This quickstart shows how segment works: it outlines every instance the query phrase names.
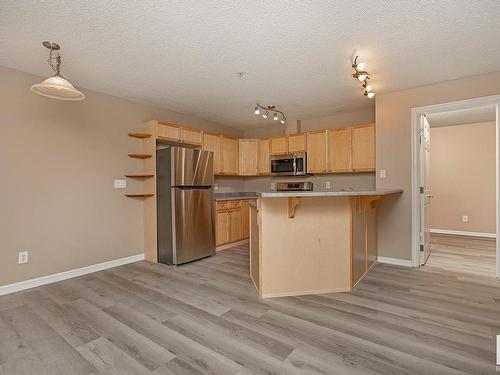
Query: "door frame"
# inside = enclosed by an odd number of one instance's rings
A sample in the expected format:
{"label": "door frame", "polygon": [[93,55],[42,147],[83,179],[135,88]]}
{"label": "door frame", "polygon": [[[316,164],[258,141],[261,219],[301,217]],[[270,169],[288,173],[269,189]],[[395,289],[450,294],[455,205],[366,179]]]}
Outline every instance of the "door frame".
{"label": "door frame", "polygon": [[412,178],[412,267],[420,267],[420,221],[421,217],[420,206],[420,165],[419,124],[420,117],[427,114],[450,111],[468,109],[484,106],[495,106],[496,110],[496,232],[497,236],[496,247],[496,277],[500,280],[500,191],[499,187],[500,179],[500,101],[500,95],[495,95],[432,105],[412,108],[411,111],[411,136]]}

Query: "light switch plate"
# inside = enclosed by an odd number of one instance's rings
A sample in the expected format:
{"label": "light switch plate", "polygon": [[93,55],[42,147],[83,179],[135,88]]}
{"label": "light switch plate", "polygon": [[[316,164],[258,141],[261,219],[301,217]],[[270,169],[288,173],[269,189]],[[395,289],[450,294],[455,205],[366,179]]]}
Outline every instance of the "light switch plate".
{"label": "light switch plate", "polygon": [[381,169],[379,172],[379,177],[382,178],[386,178],[386,171],[385,169]]}
{"label": "light switch plate", "polygon": [[114,180],[114,188],[121,189],[123,189],[127,187],[126,180]]}
{"label": "light switch plate", "polygon": [[468,215],[463,215],[462,218],[463,223],[464,222],[468,222],[469,220]]}
{"label": "light switch plate", "polygon": [[271,182],[271,190],[275,190],[275,183]]}
{"label": "light switch plate", "polygon": [[216,183],[214,183],[213,187],[216,192],[219,188],[219,185]]}
{"label": "light switch plate", "polygon": [[325,188],[327,189],[331,189],[331,185],[330,181],[326,181],[325,184]]}

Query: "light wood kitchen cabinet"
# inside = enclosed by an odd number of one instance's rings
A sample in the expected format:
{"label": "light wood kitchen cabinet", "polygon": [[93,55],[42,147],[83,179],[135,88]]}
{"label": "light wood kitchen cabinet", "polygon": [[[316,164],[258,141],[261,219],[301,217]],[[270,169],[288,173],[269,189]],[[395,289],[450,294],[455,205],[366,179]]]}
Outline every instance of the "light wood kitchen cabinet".
{"label": "light wood kitchen cabinet", "polygon": [[283,155],[288,153],[288,139],[285,135],[281,137],[275,137],[271,138],[271,155]]}
{"label": "light wood kitchen cabinet", "polygon": [[307,133],[307,169],[308,173],[325,173],[327,170],[327,130],[322,130],[320,131],[313,131]]}
{"label": "light wood kitchen cabinet", "polygon": [[175,125],[162,122],[158,122],[157,129],[157,136],[159,139],[172,141],[179,142],[181,141],[181,129],[180,127]]}
{"label": "light wood kitchen cabinet", "polygon": [[221,136],[208,133],[203,133],[203,144],[202,149],[204,150],[213,152],[214,174],[218,175],[222,173],[221,150]]}
{"label": "light wood kitchen cabinet", "polygon": [[255,202],[255,200],[242,200],[241,205],[241,224],[242,231],[241,235],[242,239],[246,239],[249,238],[250,234],[250,217],[249,219],[250,211],[250,204]]}
{"label": "light wood kitchen cabinet", "polygon": [[254,176],[258,175],[258,139],[239,139],[239,175],[244,176]]}
{"label": "light wood kitchen cabinet", "polygon": [[352,171],[351,152],[351,128],[342,128],[340,129],[330,129],[328,132],[328,172],[348,172]]}
{"label": "light wood kitchen cabinet", "polygon": [[288,153],[301,153],[306,151],[306,134],[304,133],[299,133],[295,134],[292,134],[288,136]]}
{"label": "light wood kitchen cabinet", "polygon": [[352,128],[352,171],[375,171],[375,126],[372,124],[370,125],[357,126]]}
{"label": "light wood kitchen cabinet", "polygon": [[242,221],[241,214],[242,212],[240,207],[239,209],[235,209],[229,212],[230,222],[230,242],[234,242],[238,241],[242,239]]}
{"label": "light wood kitchen cabinet", "polygon": [[244,199],[242,200],[229,200],[216,202],[216,246],[219,246],[249,238],[249,205],[255,201],[255,199]]}
{"label": "light wood kitchen cabinet", "polygon": [[271,171],[270,170],[270,138],[263,138],[259,139],[258,146],[258,169],[259,175],[269,175]]}
{"label": "light wood kitchen cabinet", "polygon": [[229,211],[216,211],[216,247],[230,242],[230,218]]}
{"label": "light wood kitchen cabinet", "polygon": [[203,140],[203,131],[183,127],[181,129],[181,142],[187,144],[193,145],[202,146]]}
{"label": "light wood kitchen cabinet", "polygon": [[238,175],[238,161],[239,157],[238,148],[238,139],[225,136],[221,136],[222,146],[222,173],[226,175]]}

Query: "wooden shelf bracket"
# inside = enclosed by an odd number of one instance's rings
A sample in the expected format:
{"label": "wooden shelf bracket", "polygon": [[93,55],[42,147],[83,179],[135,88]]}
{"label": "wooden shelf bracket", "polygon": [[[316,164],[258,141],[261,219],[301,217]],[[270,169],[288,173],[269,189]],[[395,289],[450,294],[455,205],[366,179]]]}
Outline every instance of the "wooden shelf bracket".
{"label": "wooden shelf bracket", "polygon": [[288,197],[288,217],[290,218],[294,218],[296,209],[300,201],[300,197]]}

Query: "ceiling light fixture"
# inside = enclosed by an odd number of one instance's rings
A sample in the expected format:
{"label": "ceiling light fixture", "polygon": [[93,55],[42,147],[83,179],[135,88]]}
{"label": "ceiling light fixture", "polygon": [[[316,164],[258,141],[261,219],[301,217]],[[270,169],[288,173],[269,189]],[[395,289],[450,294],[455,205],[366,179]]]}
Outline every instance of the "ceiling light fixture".
{"label": "ceiling light fixture", "polygon": [[[257,103],[254,109],[254,113],[255,115],[259,115],[261,111],[262,110],[266,112],[261,116],[266,119],[269,117],[269,111],[274,112],[272,118],[275,122],[276,121],[280,120],[280,123],[284,125],[286,124],[286,118],[284,113],[276,108],[274,105],[263,106]],[[281,120],[280,118],[281,115]]]}
{"label": "ceiling light fixture", "polygon": [[371,99],[375,97],[375,92],[373,92],[373,87],[367,84],[368,80],[371,78],[369,73],[366,70],[367,65],[366,62],[357,63],[358,56],[356,56],[352,64],[352,68],[354,69],[354,73],[351,75],[357,80],[362,82],[362,86],[364,90],[364,95]]}
{"label": "ceiling light fixture", "polygon": [[44,41],[42,45],[50,50],[48,62],[55,74],[55,75],[38,84],[31,86],[31,91],[39,95],[53,99],[77,101],[85,99],[85,95],[79,91],[68,81],[61,75],[60,71],[61,63],[60,46],[56,43],[48,41]]}

